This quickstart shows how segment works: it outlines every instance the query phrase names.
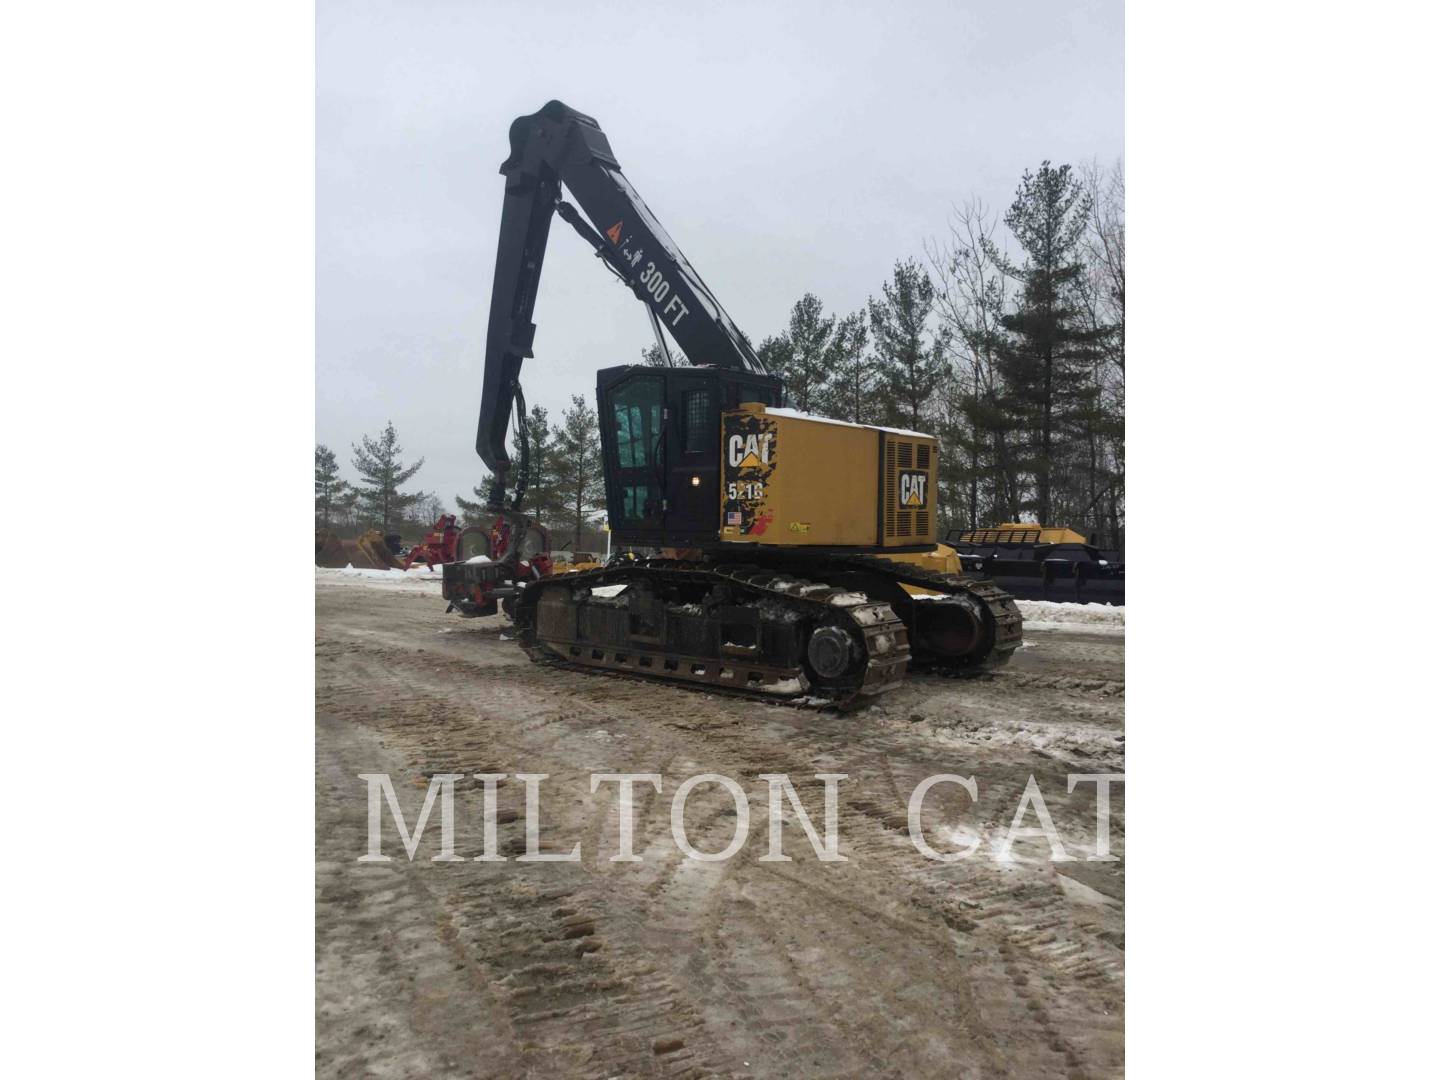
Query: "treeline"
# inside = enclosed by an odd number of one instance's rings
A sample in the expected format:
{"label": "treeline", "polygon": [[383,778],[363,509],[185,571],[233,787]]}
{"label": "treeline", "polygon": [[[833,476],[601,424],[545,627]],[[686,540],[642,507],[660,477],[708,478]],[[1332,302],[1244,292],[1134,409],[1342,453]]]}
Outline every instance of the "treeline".
{"label": "treeline", "polygon": [[[794,302],[787,326],[761,340],[756,352],[784,382],[789,406],[833,418],[924,431],[942,439],[936,511],[942,531],[1026,520],[1072,527],[1105,547],[1125,546],[1124,436],[1124,168],[1044,163],[1021,177],[1012,205],[1001,215],[974,200],[954,209],[947,236],[925,245],[924,258],[904,258],[860,311],[830,312],[813,292]],[[523,419],[532,461],[524,509],[551,529],[555,549],[603,550],[604,491],[597,416],[584,397],[576,394],[557,423],[538,405]],[[316,447],[316,523],[354,532],[373,527],[414,536],[431,526],[445,506],[432,492],[402,490],[424,463],[405,464],[393,426],[352,448],[358,483],[343,480],[333,452]],[[469,497],[455,496],[465,524],[486,524],[487,475]],[[657,346],[641,353],[648,364],[665,363]]]}
{"label": "treeline", "polygon": [[447,510],[436,494],[421,490],[406,492],[401,489],[424,467],[424,457],[407,466],[393,423],[389,423],[378,437],[363,436],[359,446],[352,445],[351,464],[359,478],[353,482],[342,477],[337,455],[322,443],[315,446],[314,481],[316,528],[329,528],[349,537],[376,528],[387,534],[397,533],[409,539],[417,539]]}
{"label": "treeline", "polygon": [[[566,551],[604,551],[605,538],[601,521],[605,505],[599,424],[596,412],[583,395],[572,395],[570,407],[562,411],[560,423],[552,423],[545,407],[533,406],[524,421],[529,450],[528,481],[521,510],[550,529],[552,549]],[[466,524],[489,524],[495,516],[486,514],[485,508],[492,477],[487,473],[472,491],[474,498],[455,497]]]}
{"label": "treeline", "polygon": [[[769,368],[784,379],[790,407],[838,419],[925,431],[942,439],[937,506],[941,531],[1025,520],[1072,527],[1105,546],[1124,547],[1124,167],[1054,165],[1047,161],[1022,177],[1010,208],[1001,216],[974,200],[954,210],[947,237],[926,245],[923,259],[898,260],[889,279],[859,312],[826,312],[822,299],[808,292],[793,305],[787,327],[763,339],[756,350]],[[664,362],[654,346],[642,353],[648,363]]]}
{"label": "treeline", "polygon": [[[604,498],[599,429],[596,411],[578,394],[557,425],[550,422],[545,408],[535,405],[524,421],[530,447],[529,481],[524,501],[525,512],[551,529],[555,550],[604,550],[605,538],[598,518],[604,511]],[[315,518],[317,528],[330,528],[349,537],[375,528],[414,541],[430,529],[442,514],[449,512],[444,502],[432,492],[403,490],[424,465],[424,458],[407,465],[394,425],[389,423],[378,437],[365,436],[352,450],[351,464],[359,480],[344,479],[337,455],[323,444],[315,446]],[[473,499],[458,495],[454,499],[463,525],[490,525],[495,517],[485,510],[490,477],[487,473],[472,491]]]}

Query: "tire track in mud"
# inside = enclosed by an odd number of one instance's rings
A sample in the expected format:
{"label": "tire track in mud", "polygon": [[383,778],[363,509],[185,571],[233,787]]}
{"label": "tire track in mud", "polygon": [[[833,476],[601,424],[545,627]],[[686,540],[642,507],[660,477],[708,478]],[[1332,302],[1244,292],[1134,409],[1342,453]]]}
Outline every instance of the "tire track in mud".
{"label": "tire track in mud", "polygon": [[[578,866],[566,865],[567,886],[532,894],[523,880],[515,882],[500,908],[500,916],[476,928],[495,946],[484,959],[498,984],[512,989],[511,1016],[518,1028],[535,1022],[550,1023],[557,1033],[571,1030],[576,1020],[571,1008],[603,996],[622,1009],[633,996],[622,979],[575,972],[568,942],[570,935],[586,939],[572,950],[581,963],[595,970],[606,958],[597,955],[605,946],[594,910],[584,907],[589,882]],[[845,1052],[849,1064],[839,1071],[887,1075],[883,1060],[869,1051],[853,1056],[837,1038],[837,1032],[798,1022],[806,1016],[829,1016],[844,1004],[843,993],[824,1003],[813,1002],[808,986],[772,947],[774,938],[761,932],[759,948],[730,949],[733,926],[726,925],[725,933],[712,936],[730,984],[750,991],[735,999],[736,1010],[750,1028],[768,1033],[753,1055],[767,1057],[772,1065],[810,1069]],[[421,771],[505,771],[495,745],[483,761],[458,765],[430,755],[431,717],[450,715],[444,703],[430,698],[423,686],[403,675],[404,655],[395,655],[380,680],[394,687],[382,696],[404,703],[390,708],[403,721],[385,730],[422,738],[407,748],[420,753]],[[668,1064],[705,1062],[708,1042],[695,1027],[693,1010],[676,1002],[670,985],[662,982],[662,989],[640,1000],[641,1007],[660,993],[671,1006],[663,1035],[649,1030],[651,1047],[684,1044]],[[690,838],[702,849],[721,849],[733,828],[734,808],[726,794],[709,807],[699,794],[691,802],[705,811]],[[652,954],[686,956],[702,918],[657,923],[648,919],[649,936],[668,931],[670,948],[656,949],[654,940],[644,943]],[[524,795],[514,790],[512,802],[500,799],[500,819],[515,831],[507,838],[505,824],[498,829],[501,851],[513,855],[523,851],[522,821],[516,821]],[[700,864],[681,858],[672,846],[673,856],[664,862],[661,875],[648,890],[655,898],[676,890],[676,877],[693,877]],[[664,813],[648,814],[637,806],[637,836],[669,839],[668,800],[656,799],[650,805]],[[579,1048],[547,1032],[544,1039],[568,1071],[592,1064]],[[643,1046],[631,1046],[628,1056],[602,1046],[603,1063],[635,1073],[644,1065]],[[615,1024],[609,1015],[600,1016],[600,1029],[631,1031],[636,1024]],[[555,930],[545,930],[545,911],[563,922]],[[590,1024],[581,1024],[583,1045],[596,1036]],[[647,963],[636,975],[657,979],[655,968]],[[568,834],[552,847],[567,850],[572,840]],[[808,785],[802,778],[796,786],[808,803]],[[738,865],[738,859],[718,865],[721,874]],[[659,1015],[653,1010],[640,1016],[640,1026]],[[537,943],[530,934],[537,919],[541,925]],[[741,925],[765,928],[764,917]],[[624,930],[624,921],[610,920],[613,929]],[[532,999],[541,1002],[537,1012],[526,1007]],[[716,831],[728,834],[717,842],[710,838]],[[764,985],[757,997],[752,977]],[[516,785],[500,784],[502,796]],[[708,907],[714,912],[718,902],[712,896]],[[559,772],[551,772],[552,780],[565,779]],[[438,726],[449,731],[448,720]]]}
{"label": "tire track in mud", "polygon": [[[1029,772],[1056,771],[1057,762],[1016,747],[980,748],[986,758],[952,770],[956,747],[902,721],[792,710],[642,683],[463,658],[351,639],[342,649],[323,641],[317,696],[327,709],[368,723],[422,772],[546,771],[545,830],[558,848],[582,839],[585,863],[547,865],[543,886],[531,868],[478,890],[466,881],[454,889],[455,932],[498,987],[530,1068],[649,1075],[745,1071],[887,1075],[930,1066],[905,1018],[926,1013],[925,993],[945,999],[932,1012],[959,1028],[941,1043],[955,1074],[971,1069],[985,1075],[1110,1075],[1122,1068],[1123,922],[1102,903],[1077,905],[1054,870],[923,861],[906,837],[905,800],[917,777],[938,771],[977,772],[1012,815]],[[589,771],[659,771],[668,784],[698,771],[735,776],[752,795],[751,841],[726,864],[698,864],[680,857],[669,837],[669,795],[636,786],[635,837],[641,864],[609,864],[617,828],[613,802],[588,797]],[[803,833],[791,820],[784,826],[785,850],[795,863],[756,864],[765,843],[762,772],[786,772],[817,824],[824,797],[818,771],[848,772],[839,805],[844,871],[817,867]],[[735,823],[728,793],[699,788],[690,801],[691,842],[707,851],[725,846]],[[501,844],[523,838],[523,789],[502,783]],[[562,812],[552,826],[550,788],[583,793],[579,829]],[[912,986],[865,984],[886,964],[928,972]],[[1072,813],[1051,806],[1069,844],[1074,819],[1093,818],[1093,802]],[[864,945],[857,961],[834,949],[835,936]],[[588,747],[598,729],[616,739],[612,749]],[[1065,787],[1042,780],[1047,799]],[[1025,692],[1055,690],[1027,682]]]}
{"label": "tire track in mud", "polygon": [[[494,868],[505,864],[445,867],[458,873],[446,897],[455,934],[470,961],[482,969],[511,1028],[525,1072],[545,1074],[678,1076],[705,1075],[726,1067],[725,1056],[710,1042],[694,1009],[637,949],[611,948],[612,937],[624,934],[623,922],[612,918],[592,876],[580,864],[552,863],[513,875]],[[327,679],[322,698],[328,710],[365,709],[367,717],[378,721],[395,751],[416,761],[421,776],[441,771],[514,772],[502,763],[517,747],[485,739],[453,743],[443,736],[451,727],[451,703],[427,693],[398,671],[402,656],[392,656],[389,667],[378,674],[367,664],[361,677]],[[524,853],[523,785],[502,781],[497,788],[497,838],[500,852],[511,856]],[[567,851],[571,840],[544,837],[542,851]],[[567,778],[558,770],[551,775],[559,782]]]}
{"label": "tire track in mud", "polygon": [[[465,1075],[481,1061],[497,1073],[518,1071],[523,1063],[490,985],[474,967],[435,886],[443,883],[430,865],[356,864],[357,853],[366,850],[364,814],[345,814],[346,795],[357,772],[389,759],[371,737],[357,754],[350,724],[322,713],[317,762],[316,948],[316,1031],[318,1076],[350,1077],[361,1074],[380,1076]],[[494,1022],[476,1026],[470,1006],[482,1001]]]}

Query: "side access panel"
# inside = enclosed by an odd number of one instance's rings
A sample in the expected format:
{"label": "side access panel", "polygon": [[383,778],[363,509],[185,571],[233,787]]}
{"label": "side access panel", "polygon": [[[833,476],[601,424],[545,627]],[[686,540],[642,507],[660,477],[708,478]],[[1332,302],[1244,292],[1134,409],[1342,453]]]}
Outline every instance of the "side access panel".
{"label": "side access panel", "polygon": [[880,429],[772,413],[761,406],[746,405],[722,414],[721,542],[754,543],[781,546],[874,548],[880,546],[879,498],[882,445]]}

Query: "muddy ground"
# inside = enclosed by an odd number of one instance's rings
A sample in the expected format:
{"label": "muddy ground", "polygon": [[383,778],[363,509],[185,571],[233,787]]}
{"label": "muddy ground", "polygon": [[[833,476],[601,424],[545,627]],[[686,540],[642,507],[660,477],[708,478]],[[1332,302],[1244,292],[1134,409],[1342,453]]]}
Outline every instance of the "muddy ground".
{"label": "muddy ground", "polygon": [[[986,681],[918,678],[857,713],[818,712],[534,666],[505,635],[505,621],[449,617],[433,587],[391,587],[316,575],[317,1074],[323,1076],[762,1076],[1111,1077],[1123,1072],[1124,789],[1112,790],[1111,846],[1121,861],[1087,861],[1097,845],[1095,784],[1067,793],[1067,774],[1123,773],[1123,634],[1034,629],[1010,666]],[[389,773],[412,827],[432,773],[542,773],[542,850],[565,853],[580,841],[581,862],[471,862],[483,850],[481,784],[456,785],[457,862],[430,862],[440,849],[438,807],[410,863],[386,810],[383,863],[358,863],[367,846],[367,788],[359,773]],[[751,796],[749,843],[724,863],[684,858],[671,838],[671,797],[681,781],[700,772],[733,776]],[[820,862],[792,814],[783,828],[785,862],[759,862],[768,845],[764,773],[788,773],[818,827],[824,816],[820,772],[839,773],[839,862]],[[981,851],[953,864],[924,859],[908,839],[906,804],[918,781],[937,772],[976,777],[978,804],[955,785],[936,786],[923,803],[927,839],[942,851],[982,839]],[[690,844],[705,852],[725,849],[738,824],[731,795],[714,783],[693,790],[684,815]],[[1052,862],[1044,838],[1020,839],[1009,862],[994,855],[1033,774],[1072,862]],[[615,784],[589,789],[592,772],[661,773],[664,792],[636,787],[635,862],[610,862],[620,842]],[[524,784],[500,783],[497,845],[507,856],[524,853]]]}

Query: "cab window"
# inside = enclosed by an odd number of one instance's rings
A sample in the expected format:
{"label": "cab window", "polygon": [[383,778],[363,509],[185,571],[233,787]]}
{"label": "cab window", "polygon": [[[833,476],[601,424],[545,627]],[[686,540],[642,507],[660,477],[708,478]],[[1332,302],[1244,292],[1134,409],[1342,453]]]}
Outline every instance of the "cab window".
{"label": "cab window", "polygon": [[654,464],[662,428],[663,404],[663,382],[660,378],[642,377],[630,380],[615,389],[612,399],[612,419],[618,465],[621,469],[650,467]]}

